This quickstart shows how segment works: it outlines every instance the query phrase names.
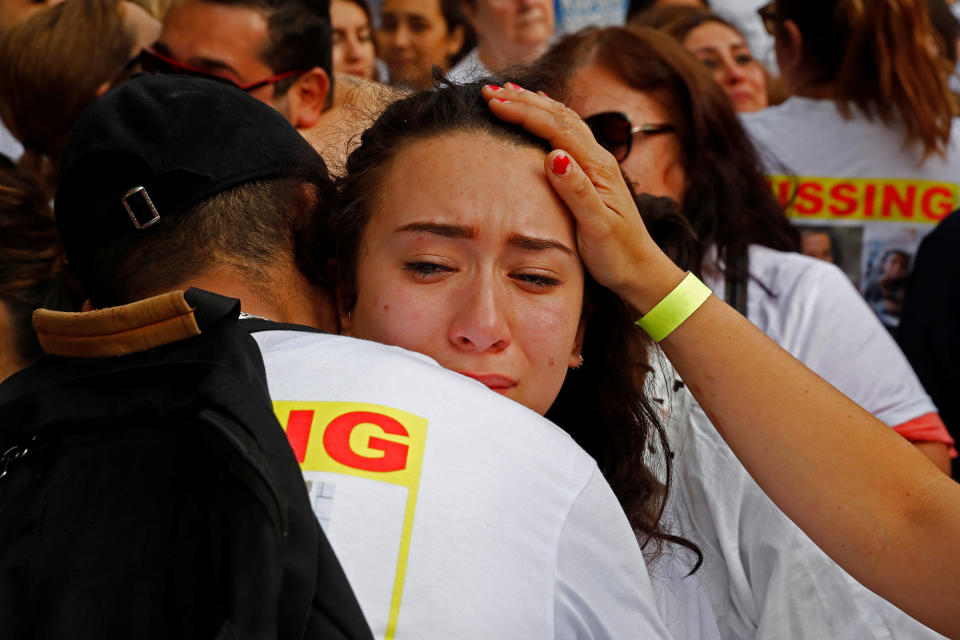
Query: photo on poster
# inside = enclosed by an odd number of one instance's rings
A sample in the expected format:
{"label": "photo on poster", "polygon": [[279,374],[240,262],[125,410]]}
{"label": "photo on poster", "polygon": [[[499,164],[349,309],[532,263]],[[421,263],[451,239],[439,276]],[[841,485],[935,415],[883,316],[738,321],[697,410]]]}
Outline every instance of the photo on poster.
{"label": "photo on poster", "polygon": [[899,325],[907,282],[919,244],[930,228],[891,224],[875,224],[867,226],[864,232],[864,242],[861,260],[861,276],[860,288],[868,304],[877,314],[886,327],[893,330]]}
{"label": "photo on poster", "polygon": [[859,289],[861,275],[861,256],[864,239],[864,227],[860,225],[851,226],[821,225],[805,225],[798,225],[801,235],[801,249],[804,254],[837,265]]}

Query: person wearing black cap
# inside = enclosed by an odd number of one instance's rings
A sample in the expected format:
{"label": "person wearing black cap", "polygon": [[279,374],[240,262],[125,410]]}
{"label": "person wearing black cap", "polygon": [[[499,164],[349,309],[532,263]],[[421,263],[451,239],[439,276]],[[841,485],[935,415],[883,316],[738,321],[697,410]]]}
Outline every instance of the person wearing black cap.
{"label": "person wearing black cap", "polygon": [[235,88],[203,79],[160,75],[138,77],[107,94],[80,118],[67,145],[54,209],[68,259],[98,306],[116,305],[193,284],[241,299],[244,311],[262,317],[243,321],[261,347],[275,412],[302,467],[316,515],[324,526],[375,637],[667,638],[668,632],[657,615],[644,560],[625,516],[594,461],[557,427],[472,380],[444,370],[429,358],[370,342],[316,332],[309,327],[331,328],[334,308],[322,284],[298,273],[295,240],[306,218],[323,215],[329,187],[323,162],[281,115]]}

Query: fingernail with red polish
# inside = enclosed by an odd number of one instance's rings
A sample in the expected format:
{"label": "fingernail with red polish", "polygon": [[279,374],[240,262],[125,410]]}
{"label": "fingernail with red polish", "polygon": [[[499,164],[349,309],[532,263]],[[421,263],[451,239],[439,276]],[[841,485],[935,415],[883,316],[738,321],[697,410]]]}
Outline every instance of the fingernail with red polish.
{"label": "fingernail with red polish", "polygon": [[490,84],[486,85],[486,88],[491,90],[494,91],[500,91],[502,87],[495,85]]}
{"label": "fingernail with red polish", "polygon": [[496,98],[497,101],[502,102],[509,102],[509,100],[501,98]]}
{"label": "fingernail with red polish", "polygon": [[565,176],[569,171],[571,164],[570,158],[566,154],[560,153],[552,158],[551,168],[554,173],[559,176]]}
{"label": "fingernail with red polish", "polygon": [[505,83],[508,87],[515,90],[521,91],[524,89],[523,88],[516,84],[511,82],[506,82],[508,83]]}

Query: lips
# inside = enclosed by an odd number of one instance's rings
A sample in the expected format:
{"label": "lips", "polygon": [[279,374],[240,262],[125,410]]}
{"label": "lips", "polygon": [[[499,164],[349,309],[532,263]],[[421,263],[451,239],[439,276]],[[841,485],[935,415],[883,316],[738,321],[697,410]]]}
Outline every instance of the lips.
{"label": "lips", "polygon": [[508,377],[497,374],[476,374],[465,372],[457,372],[463,375],[471,378],[480,382],[492,390],[501,393],[503,393],[517,385],[516,381]]}

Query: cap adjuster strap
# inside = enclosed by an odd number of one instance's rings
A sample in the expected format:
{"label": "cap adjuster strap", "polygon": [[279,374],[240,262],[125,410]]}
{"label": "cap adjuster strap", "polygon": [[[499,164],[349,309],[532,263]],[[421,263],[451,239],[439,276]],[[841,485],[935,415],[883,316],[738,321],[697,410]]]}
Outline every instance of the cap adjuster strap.
{"label": "cap adjuster strap", "polygon": [[[150,227],[159,221],[160,215],[144,186],[137,186],[127,191],[121,199],[123,206],[134,225],[137,230],[141,230]],[[149,218],[145,221],[141,223],[141,217],[145,217],[149,214]],[[146,214],[138,217],[138,211],[142,214]]]}

